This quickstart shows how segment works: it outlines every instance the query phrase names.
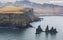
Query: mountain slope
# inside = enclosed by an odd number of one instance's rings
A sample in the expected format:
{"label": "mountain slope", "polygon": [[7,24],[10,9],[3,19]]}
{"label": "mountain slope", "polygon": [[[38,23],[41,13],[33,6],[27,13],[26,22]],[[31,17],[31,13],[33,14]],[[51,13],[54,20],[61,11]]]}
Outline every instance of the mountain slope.
{"label": "mountain slope", "polygon": [[28,1],[17,1],[13,4],[14,3],[7,3],[3,5],[8,6],[8,5],[19,6],[23,6],[31,8],[33,8],[35,12],[35,14],[36,14],[40,15],[38,14],[43,15],[63,15],[63,6],[51,4],[46,3],[42,4],[32,2]]}

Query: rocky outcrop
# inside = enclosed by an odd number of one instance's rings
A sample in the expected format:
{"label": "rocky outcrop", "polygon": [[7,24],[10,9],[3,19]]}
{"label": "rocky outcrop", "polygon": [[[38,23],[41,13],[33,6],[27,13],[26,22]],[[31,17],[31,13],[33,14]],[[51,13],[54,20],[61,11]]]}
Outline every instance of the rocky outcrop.
{"label": "rocky outcrop", "polygon": [[58,33],[55,27],[55,29],[52,27],[49,31],[49,26],[47,24],[47,26],[45,30],[46,31],[43,31],[40,25],[39,25],[37,29],[36,30],[36,34],[40,34],[41,32],[45,32],[46,34],[50,34],[48,33],[53,34],[54,34]]}
{"label": "rocky outcrop", "polygon": [[33,9],[31,8],[24,8],[23,10],[19,10],[19,12],[14,12],[16,11],[12,12],[11,11],[9,12],[10,11],[6,12],[0,12],[0,26],[1,26],[5,27],[3,26],[12,28],[14,27],[18,27],[16,28],[20,27],[18,28],[24,27],[22,28],[27,27],[29,26],[27,25],[32,26],[28,24],[35,19],[35,16],[33,14]]}

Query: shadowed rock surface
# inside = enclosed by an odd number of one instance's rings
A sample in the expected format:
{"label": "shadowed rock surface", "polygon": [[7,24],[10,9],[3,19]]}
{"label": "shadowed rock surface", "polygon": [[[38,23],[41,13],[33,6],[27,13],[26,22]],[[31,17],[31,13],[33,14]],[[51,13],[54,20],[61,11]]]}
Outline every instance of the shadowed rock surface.
{"label": "shadowed rock surface", "polygon": [[43,30],[41,29],[40,24],[36,30],[36,34],[40,34]]}
{"label": "shadowed rock surface", "polygon": [[53,26],[49,31],[49,27],[48,24],[45,30],[45,31],[42,30],[40,26],[40,24],[36,30],[36,34],[41,34],[39,33],[44,32],[47,34],[49,33],[52,34],[56,34],[57,32],[56,27],[54,30]]}

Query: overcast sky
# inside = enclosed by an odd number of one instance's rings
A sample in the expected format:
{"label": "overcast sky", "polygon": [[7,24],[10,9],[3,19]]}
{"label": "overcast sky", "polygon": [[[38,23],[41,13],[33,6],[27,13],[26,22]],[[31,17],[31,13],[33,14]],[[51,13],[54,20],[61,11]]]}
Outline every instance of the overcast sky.
{"label": "overcast sky", "polygon": [[44,3],[50,3],[59,5],[63,5],[63,0],[30,0],[30,1],[39,3],[43,4]]}
{"label": "overcast sky", "polygon": [[[63,0],[30,0],[28,1],[39,3],[43,4],[44,3],[50,3],[59,5],[63,5]],[[19,1],[21,0],[0,0],[2,2],[12,2]]]}

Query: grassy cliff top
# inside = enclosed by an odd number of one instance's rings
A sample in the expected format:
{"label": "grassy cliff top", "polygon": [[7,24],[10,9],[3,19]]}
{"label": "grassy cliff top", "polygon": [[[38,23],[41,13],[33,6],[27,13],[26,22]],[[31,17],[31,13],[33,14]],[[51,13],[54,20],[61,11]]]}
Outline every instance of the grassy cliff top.
{"label": "grassy cliff top", "polygon": [[24,12],[27,7],[21,6],[2,6],[4,7],[0,7],[0,13],[5,13],[3,14],[8,13],[12,13],[19,14],[23,14],[24,13],[23,10]]}

